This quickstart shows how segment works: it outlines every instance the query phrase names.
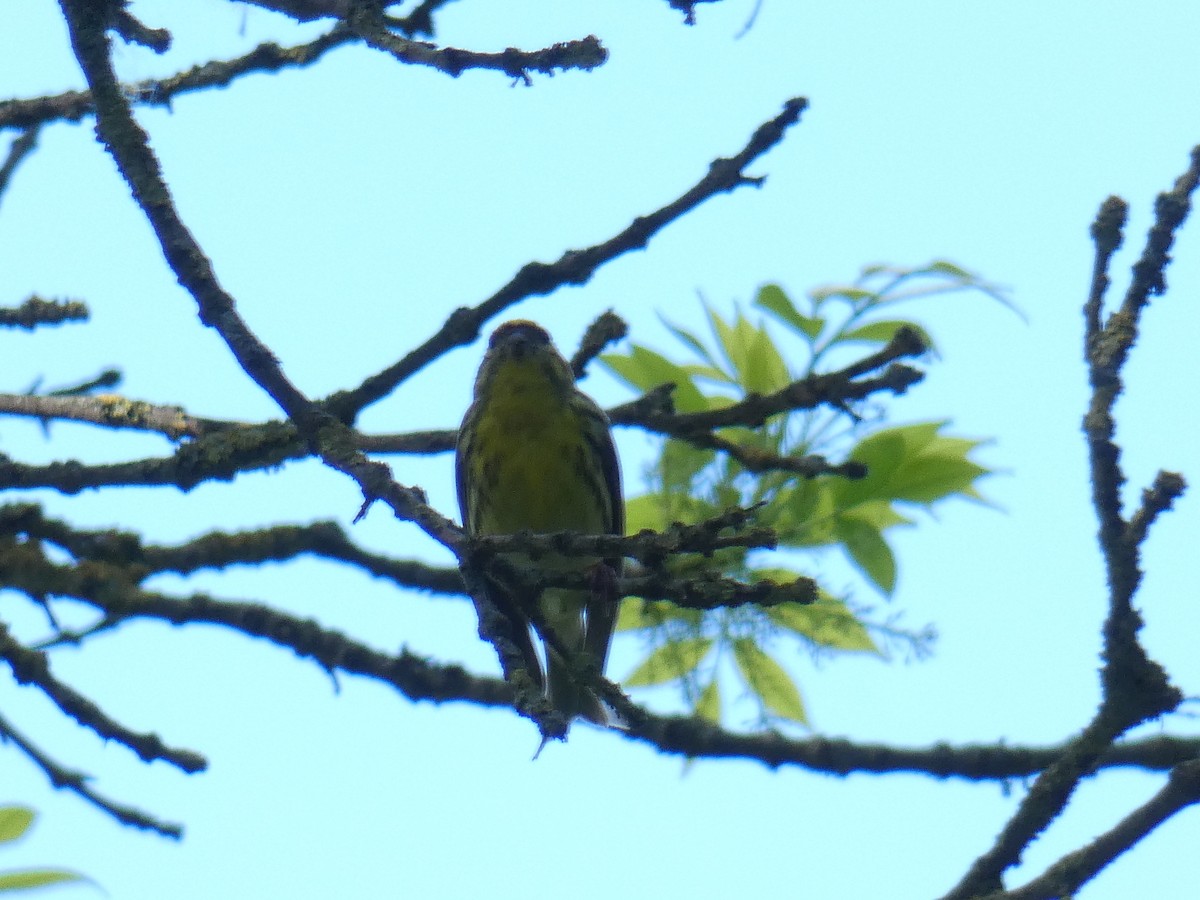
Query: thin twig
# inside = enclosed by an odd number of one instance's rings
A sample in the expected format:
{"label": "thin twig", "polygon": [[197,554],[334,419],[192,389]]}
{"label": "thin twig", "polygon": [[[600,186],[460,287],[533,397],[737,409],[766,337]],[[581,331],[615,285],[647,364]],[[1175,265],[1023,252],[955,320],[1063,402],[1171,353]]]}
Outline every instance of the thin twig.
{"label": "thin twig", "polygon": [[138,809],[116,803],[102,796],[88,785],[89,776],[84,773],[67,769],[53,760],[0,715],[0,741],[13,743],[41,770],[53,787],[68,790],[78,795],[120,823],[142,829],[152,831],[177,840],[182,837],[183,829],[181,825],[162,821]]}
{"label": "thin twig", "polygon": [[85,304],[79,301],[46,300],[35,295],[29,297],[17,307],[13,308],[0,307],[0,327],[16,327],[32,330],[40,325],[52,325],[72,321],[86,321],[90,314]]}
{"label": "thin twig", "polygon": [[[249,74],[274,72],[311,65],[332,49],[359,39],[341,24],[310,42],[290,47],[282,47],[272,42],[263,43],[242,56],[228,60],[214,60],[195,66],[163,79],[152,79],[122,85],[121,89],[131,101],[141,105],[169,107],[175,98],[189,93],[227,86],[239,77]],[[77,122],[94,113],[96,104],[90,91],[69,91],[61,94],[25,99],[0,100],[0,128],[29,128],[53,121]]]}
{"label": "thin twig", "polygon": [[351,30],[371,47],[389,54],[402,63],[427,66],[455,77],[470,69],[482,69],[499,71],[527,85],[532,84],[531,72],[553,75],[557,71],[576,69],[587,71],[602,65],[607,59],[608,53],[596,36],[556,44],[540,50],[528,51],[510,48],[498,53],[480,52],[451,47],[443,47],[395,34],[389,29],[378,3],[371,0],[350,0],[346,21]]}
{"label": "thin twig", "polygon": [[106,714],[92,701],[54,677],[49,668],[48,660],[43,652],[29,649],[13,638],[4,624],[0,622],[0,658],[8,664],[18,684],[36,686],[65,714],[106,740],[113,740],[127,747],[146,763],[161,759],[190,774],[204,769],[208,765],[202,756],[190,750],[177,749],[166,746],[157,735],[139,733],[125,727]]}
{"label": "thin twig", "polygon": [[3,164],[0,164],[0,201],[15,171],[22,161],[36,148],[38,132],[41,125],[34,124],[27,127],[20,136],[13,140]]}

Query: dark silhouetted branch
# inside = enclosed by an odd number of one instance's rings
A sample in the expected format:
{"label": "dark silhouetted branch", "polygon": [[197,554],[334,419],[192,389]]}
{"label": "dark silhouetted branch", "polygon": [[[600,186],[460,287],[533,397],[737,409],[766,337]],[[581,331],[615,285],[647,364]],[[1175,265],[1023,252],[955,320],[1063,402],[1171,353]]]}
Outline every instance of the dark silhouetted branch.
{"label": "dark silhouetted branch", "polygon": [[0,742],[10,742],[23,752],[42,772],[53,787],[71,791],[122,824],[158,833],[178,840],[184,831],[180,825],[161,821],[138,809],[116,803],[102,796],[91,788],[88,775],[82,772],[69,770],[53,760],[0,715]]}
{"label": "dark silhouetted branch", "polygon": [[549,75],[570,69],[591,70],[603,64],[609,55],[595,36],[556,44],[540,50],[526,51],[512,48],[496,53],[481,52],[451,47],[442,47],[396,34],[391,31],[378,3],[371,0],[349,0],[350,9],[345,20],[352,31],[372,47],[388,53],[400,62],[430,67],[455,77],[470,69],[482,69],[499,71],[528,85],[532,84],[531,72]]}
{"label": "dark silhouetted branch", "polygon": [[44,652],[29,649],[13,638],[4,624],[0,622],[0,657],[10,668],[18,684],[33,685],[43,692],[61,711],[105,740],[113,740],[127,747],[146,763],[161,759],[188,773],[193,773],[205,769],[207,764],[203,757],[192,751],[167,747],[157,735],[139,733],[125,727],[107,715],[93,702],[54,677]]}
{"label": "dark silhouetted branch", "polygon": [[475,341],[484,323],[507,308],[529,297],[548,294],[567,285],[585,284],[600,266],[626,253],[646,247],[651,238],[669,224],[712,197],[745,185],[760,185],[765,179],[746,176],[743,169],[780,142],[789,127],[797,123],[808,102],[799,97],[786,102],[782,113],[758,128],[744,148],[731,158],[720,158],[711,163],[707,174],[675,200],[648,215],[637,218],[627,228],[605,242],[580,250],[569,250],[553,263],[529,262],[505,285],[478,306],[455,309],[438,332],[390,367],[364,381],[358,388],[329,397],[329,407],[342,421],[351,421],[364,407],[387,396],[398,385],[449,350]]}
{"label": "dark silhouetted branch", "polygon": [[86,305],[79,301],[48,300],[32,295],[15,308],[0,307],[0,327],[16,327],[32,330],[40,325],[51,325],[74,321],[87,321],[89,314]]}

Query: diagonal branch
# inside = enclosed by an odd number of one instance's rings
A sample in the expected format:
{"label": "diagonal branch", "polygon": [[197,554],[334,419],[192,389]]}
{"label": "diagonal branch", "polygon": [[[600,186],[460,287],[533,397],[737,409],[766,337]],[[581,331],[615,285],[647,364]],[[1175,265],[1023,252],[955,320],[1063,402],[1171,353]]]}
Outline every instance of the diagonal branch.
{"label": "diagonal branch", "polygon": [[94,732],[104,740],[113,740],[127,747],[145,762],[163,760],[190,774],[208,767],[203,757],[192,751],[167,747],[156,734],[140,734],[122,725],[103,712],[96,704],[72,688],[57,680],[50,671],[45,652],[28,649],[13,638],[4,624],[0,622],[0,657],[10,668],[18,684],[36,686],[65,714]]}
{"label": "diagonal branch", "polygon": [[1070,897],[1125,852],[1133,848],[1153,831],[1183,809],[1200,803],[1200,759],[1192,759],[1173,768],[1167,784],[1147,802],[1133,811],[1112,828],[1078,850],[1065,856],[1047,869],[1042,875],[1018,889],[988,896],[980,900],[1055,900],[1060,897]]}
{"label": "diagonal branch", "polygon": [[0,715],[0,742],[11,742],[21,750],[43,773],[52,786],[58,789],[66,789],[78,795],[122,824],[156,832],[164,836],[179,840],[184,832],[180,825],[161,821],[138,809],[116,803],[104,797],[92,789],[88,783],[89,778],[85,773],[69,770],[52,759]]}
{"label": "diagonal branch", "polygon": [[4,161],[0,166],[0,200],[4,199],[3,195],[16,169],[27,156],[31,154],[36,147],[38,133],[40,125],[35,124],[27,127],[21,135],[14,139],[10,146],[8,153]]}
{"label": "diagonal branch", "polygon": [[652,237],[672,222],[714,196],[747,185],[760,185],[764,179],[746,176],[742,170],[781,141],[787,130],[798,121],[808,102],[800,97],[786,102],[782,113],[759,127],[744,148],[732,157],[713,160],[706,175],[672,202],[632,222],[627,228],[603,243],[580,250],[569,250],[553,263],[529,262],[506,284],[479,305],[455,310],[438,332],[387,369],[366,379],[359,387],[329,397],[328,406],[343,421],[351,421],[365,407],[381,399],[407,379],[447,351],[474,342],[485,322],[509,307],[529,297],[549,294],[563,286],[585,284],[601,266],[628,252],[646,247]]}

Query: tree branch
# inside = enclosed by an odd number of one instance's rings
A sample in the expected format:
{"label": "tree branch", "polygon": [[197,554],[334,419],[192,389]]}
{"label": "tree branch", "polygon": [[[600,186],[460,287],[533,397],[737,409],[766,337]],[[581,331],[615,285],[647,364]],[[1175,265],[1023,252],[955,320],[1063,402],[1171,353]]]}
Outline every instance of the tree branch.
{"label": "tree branch", "polygon": [[57,680],[50,671],[45,653],[27,648],[13,638],[4,624],[0,622],[0,656],[9,666],[18,684],[36,686],[66,715],[93,731],[103,740],[113,740],[127,747],[145,762],[163,760],[190,774],[205,769],[207,764],[203,757],[192,751],[167,747],[155,733],[143,734],[132,731],[105,714],[96,704],[72,688]]}
{"label": "tree branch", "polygon": [[0,715],[0,741],[13,743],[40,769],[54,788],[70,790],[122,824],[152,831],[177,840],[182,837],[183,830],[181,825],[161,821],[138,809],[115,803],[94,791],[88,784],[89,777],[86,773],[68,770],[49,757]]}
{"label": "tree branch", "polygon": [[666,226],[712,197],[748,184],[759,186],[765,179],[748,177],[742,173],[747,166],[778,143],[789,128],[797,122],[808,102],[797,97],[786,102],[782,113],[758,128],[744,148],[733,157],[714,160],[704,177],[672,202],[649,214],[635,219],[626,229],[603,243],[580,250],[569,250],[552,264],[529,262],[504,286],[477,306],[459,308],[452,313],[439,331],[390,367],[370,377],[354,390],[339,392],[328,399],[328,406],[342,421],[352,421],[363,408],[385,397],[401,383],[447,351],[470,343],[478,337],[483,323],[512,305],[533,296],[546,295],[564,286],[585,284],[600,266],[630,251],[645,248],[652,237]]}
{"label": "tree branch", "polygon": [[112,393],[95,396],[47,396],[0,394],[0,413],[34,417],[44,421],[52,419],[87,422],[115,429],[129,429],[160,433],[174,441],[187,437],[196,437],[213,430],[217,423],[188,416],[181,407],[158,406],[140,401],[133,401]]}
{"label": "tree branch", "polygon": [[116,530],[92,531],[77,529],[60,520],[48,518],[37,504],[11,504],[0,506],[0,535],[17,535],[54,543],[77,559],[108,563],[123,567],[133,582],[140,583],[154,573],[171,572],[187,575],[202,569],[223,569],[233,565],[255,565],[270,561],[284,561],[308,554],[353,565],[375,577],[386,578],[401,587],[443,594],[463,594],[464,588],[458,568],[432,566],[412,560],[400,560],[371,553],[354,544],[336,522],[328,521],[302,525],[281,525],[239,533],[212,532],[177,546],[145,545],[136,533]]}
{"label": "tree branch", "polygon": [[36,148],[39,125],[31,125],[26,128],[22,134],[13,140],[4,161],[0,166],[0,200],[4,199],[3,195],[12,177],[20,163]]}
{"label": "tree branch", "polygon": [[486,69],[499,71],[527,85],[533,84],[529,72],[553,75],[556,71],[572,69],[591,70],[603,64],[607,58],[607,52],[595,36],[556,44],[538,51],[524,51],[511,47],[499,53],[486,53],[450,47],[442,47],[398,35],[389,30],[380,4],[371,0],[348,0],[349,11],[345,20],[350,30],[373,48],[387,53],[402,63],[428,66],[455,77],[469,69]]}
{"label": "tree branch", "polygon": [[1097,760],[1129,728],[1175,709],[1183,696],[1168,680],[1165,671],[1145,653],[1137,637],[1143,622],[1131,602],[1141,580],[1138,537],[1144,537],[1150,521],[1182,491],[1182,478],[1160,480],[1128,526],[1121,516],[1120,488],[1126,479],[1120,465],[1120,449],[1114,442],[1113,405],[1122,388],[1121,370],[1136,337],[1138,320],[1151,294],[1164,290],[1168,250],[1189,209],[1191,195],[1200,180],[1200,150],[1192,152],[1191,165],[1170,192],[1158,196],[1155,220],[1122,307],[1100,328],[1101,302],[1107,283],[1107,264],[1119,242],[1125,210],[1122,200],[1106,199],[1091,230],[1097,249],[1089,294],[1084,306],[1085,350],[1092,393],[1083,425],[1088,444],[1093,503],[1099,523],[1099,541],[1108,577],[1108,611],[1103,627],[1102,701],[1098,710],[1079,736],[1066,744],[1060,757],[1041,773],[990,849],[978,858],[944,900],[966,900],[1001,888],[1004,871],[1017,863],[1025,849],[1064,810],[1080,780],[1093,771]]}
{"label": "tree branch", "polygon": [[70,321],[87,321],[90,312],[82,301],[47,300],[33,294],[15,308],[0,307],[0,327],[16,327],[31,330],[40,325],[52,325]]}
{"label": "tree branch", "polygon": [[1042,875],[1018,889],[991,895],[980,900],[1057,900],[1062,897],[1072,897],[1084,885],[1124,853],[1134,847],[1153,831],[1183,809],[1200,802],[1200,759],[1192,759],[1173,768],[1167,784],[1150,800],[1124,818],[1117,825],[1074,853],[1068,854],[1047,869]]}

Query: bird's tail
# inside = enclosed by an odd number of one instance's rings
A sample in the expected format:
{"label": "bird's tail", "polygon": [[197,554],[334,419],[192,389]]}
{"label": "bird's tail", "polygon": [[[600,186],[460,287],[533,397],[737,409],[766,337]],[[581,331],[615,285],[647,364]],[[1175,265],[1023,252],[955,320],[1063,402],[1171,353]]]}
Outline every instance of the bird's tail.
{"label": "bird's tail", "polygon": [[[569,665],[556,651],[546,647],[548,696],[553,706],[569,719],[581,717],[601,726],[609,724],[609,717],[604,705],[593,692],[575,682]],[[542,608],[546,620],[563,646],[578,656],[584,652],[583,610],[587,592],[550,588],[543,593]]]}

